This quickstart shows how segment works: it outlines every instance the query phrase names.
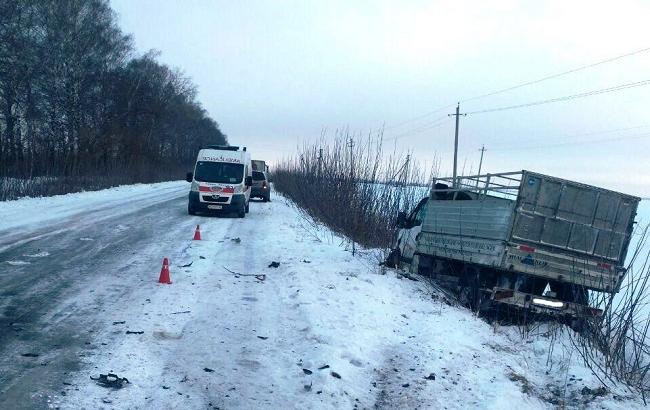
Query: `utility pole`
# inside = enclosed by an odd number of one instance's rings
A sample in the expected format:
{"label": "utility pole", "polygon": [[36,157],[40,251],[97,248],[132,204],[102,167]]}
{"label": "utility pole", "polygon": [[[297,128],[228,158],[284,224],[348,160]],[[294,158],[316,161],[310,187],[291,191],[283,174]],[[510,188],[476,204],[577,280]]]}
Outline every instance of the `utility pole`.
{"label": "utility pole", "polygon": [[460,115],[466,116],[468,114],[460,114],[459,109],[459,103],[458,103],[455,114],[448,114],[448,116],[456,116],[455,125],[455,133],[454,152],[453,175],[453,188],[457,188],[457,164],[458,142],[459,120]]}
{"label": "utility pole", "polygon": [[322,148],[319,149],[318,164],[318,176],[319,180],[321,178],[322,166],[322,158],[323,152]]}
{"label": "utility pole", "polygon": [[483,160],[484,153],[486,150],[483,144],[482,147],[479,151],[481,151],[480,162],[479,161],[478,175],[481,175],[482,164]]}
{"label": "utility pole", "polygon": [[348,143],[348,147],[350,148],[350,176],[353,181],[354,178],[354,173],[353,154],[353,150],[354,142],[352,137],[351,136]]}

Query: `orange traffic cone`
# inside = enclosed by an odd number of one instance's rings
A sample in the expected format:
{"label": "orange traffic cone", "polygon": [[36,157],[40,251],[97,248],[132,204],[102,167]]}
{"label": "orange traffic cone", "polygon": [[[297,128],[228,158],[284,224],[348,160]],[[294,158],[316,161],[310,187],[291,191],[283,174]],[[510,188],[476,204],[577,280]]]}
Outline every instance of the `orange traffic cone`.
{"label": "orange traffic cone", "polygon": [[200,228],[198,224],[196,227],[196,229],[194,235],[193,240],[201,240]]}
{"label": "orange traffic cone", "polygon": [[160,271],[159,283],[168,284],[172,284],[171,279],[170,281],[169,265],[168,258],[164,257],[166,258],[163,259],[161,273]]}

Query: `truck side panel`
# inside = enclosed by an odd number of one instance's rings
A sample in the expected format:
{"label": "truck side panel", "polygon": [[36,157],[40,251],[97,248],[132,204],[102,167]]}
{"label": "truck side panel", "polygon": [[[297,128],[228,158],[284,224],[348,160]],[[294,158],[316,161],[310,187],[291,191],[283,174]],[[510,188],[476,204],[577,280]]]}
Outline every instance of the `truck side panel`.
{"label": "truck side panel", "polygon": [[587,257],[604,258],[619,265],[623,265],[638,201],[636,198],[594,187],[524,171],[522,180],[511,240],[551,246],[560,250],[569,251]]}
{"label": "truck side panel", "polygon": [[428,202],[428,209],[417,244],[417,253],[432,255],[491,266],[501,266],[504,256],[505,242],[511,230],[511,221],[515,203],[511,201],[496,198],[489,200],[468,200],[464,201],[432,200]]}

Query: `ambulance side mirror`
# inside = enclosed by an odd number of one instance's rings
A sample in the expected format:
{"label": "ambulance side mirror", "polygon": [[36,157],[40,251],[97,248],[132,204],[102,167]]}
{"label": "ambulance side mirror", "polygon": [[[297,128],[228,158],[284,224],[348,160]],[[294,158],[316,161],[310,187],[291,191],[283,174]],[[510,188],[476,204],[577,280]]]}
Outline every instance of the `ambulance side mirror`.
{"label": "ambulance side mirror", "polygon": [[193,180],[193,174],[192,172],[188,172],[186,175],[186,181],[191,183]]}

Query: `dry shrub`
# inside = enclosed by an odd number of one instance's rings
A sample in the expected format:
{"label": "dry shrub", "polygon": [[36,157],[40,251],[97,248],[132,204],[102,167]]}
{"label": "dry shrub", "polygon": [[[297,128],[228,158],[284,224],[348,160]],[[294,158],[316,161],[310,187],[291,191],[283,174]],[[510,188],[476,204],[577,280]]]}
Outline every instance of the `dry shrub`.
{"label": "dry shrub", "polygon": [[297,155],[281,162],[273,172],[273,177],[275,188],[316,219],[334,231],[347,237],[354,243],[373,248],[389,248],[394,237],[398,210],[411,210],[419,200],[427,195],[433,172],[427,175],[410,159],[410,155],[394,151],[388,155],[383,154],[383,133],[371,134],[363,138],[344,132],[337,132],[332,141],[307,144],[298,150]]}
{"label": "dry shrub", "polygon": [[640,394],[644,400],[650,389],[650,346],[648,336],[650,325],[650,252],[647,247],[649,225],[634,232],[640,238],[632,251],[627,268],[627,273],[619,292],[615,294],[592,292],[590,305],[603,309],[604,313],[600,320],[588,323],[581,333],[571,339],[585,361],[597,375],[602,376],[601,380],[606,386],[608,381],[621,380],[632,390]]}

